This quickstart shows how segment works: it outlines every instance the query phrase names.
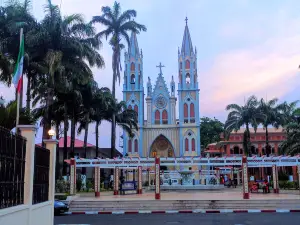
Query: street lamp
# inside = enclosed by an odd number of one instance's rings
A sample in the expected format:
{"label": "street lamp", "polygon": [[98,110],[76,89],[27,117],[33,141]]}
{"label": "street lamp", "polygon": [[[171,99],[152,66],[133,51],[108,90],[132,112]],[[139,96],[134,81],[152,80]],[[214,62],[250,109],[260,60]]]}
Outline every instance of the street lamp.
{"label": "street lamp", "polygon": [[50,137],[51,140],[52,138],[55,134],[55,131],[52,129],[51,128],[48,132],[48,134]]}

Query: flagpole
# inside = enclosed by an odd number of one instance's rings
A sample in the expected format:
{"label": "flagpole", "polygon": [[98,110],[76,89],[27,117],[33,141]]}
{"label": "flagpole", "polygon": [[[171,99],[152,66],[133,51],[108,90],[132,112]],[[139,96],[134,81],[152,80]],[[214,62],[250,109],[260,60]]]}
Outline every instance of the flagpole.
{"label": "flagpole", "polygon": [[[18,133],[17,130],[17,126],[19,125],[19,121],[20,107],[20,93],[17,89],[17,108],[16,123],[16,133]],[[20,31],[20,46],[21,46],[23,34],[23,28],[21,28]],[[20,75],[23,76],[23,75],[24,74]]]}

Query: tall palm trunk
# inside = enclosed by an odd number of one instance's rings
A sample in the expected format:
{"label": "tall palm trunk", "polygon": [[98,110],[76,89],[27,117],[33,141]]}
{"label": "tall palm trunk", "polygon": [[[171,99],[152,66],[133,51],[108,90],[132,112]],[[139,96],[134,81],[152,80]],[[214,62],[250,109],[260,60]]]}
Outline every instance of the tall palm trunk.
{"label": "tall palm trunk", "polygon": [[[89,120],[89,113],[87,113],[86,116],[86,122],[85,126],[84,130],[85,128],[84,143],[84,147],[83,145],[84,151],[84,158],[87,158],[87,140],[88,136]],[[86,174],[86,168],[84,168],[86,167],[82,168],[82,174]]]}
{"label": "tall palm trunk", "polygon": [[71,152],[70,157],[73,158],[74,158],[74,154],[75,148],[74,150],[75,145],[74,147],[75,143],[75,132],[76,126],[75,113],[75,109],[73,109],[71,121],[71,145],[70,143]]}
{"label": "tall palm trunk", "polygon": [[[115,157],[114,156],[115,147],[116,131],[116,125],[115,127],[116,122],[115,117],[115,113],[112,114],[111,132],[111,158]],[[113,65],[113,76],[112,91],[112,95],[115,101],[115,86],[116,78],[116,74],[115,67],[117,67]],[[114,54],[116,54],[115,52]],[[114,61],[113,62],[114,64]]]}
{"label": "tall palm trunk", "polygon": [[244,145],[244,151],[246,156],[250,156],[248,155],[252,153],[250,152],[251,150],[250,134],[249,126],[248,122],[247,124],[246,122],[246,133],[244,137],[245,140],[246,138],[246,141]]}
{"label": "tall palm trunk", "polygon": [[89,120],[89,113],[87,113],[86,116],[86,122],[84,130],[85,128],[84,142],[84,144],[83,149],[84,147],[85,158],[87,158],[87,140],[88,136]]}
{"label": "tall palm trunk", "polygon": [[[64,160],[67,159],[68,155],[67,157],[68,150],[67,143],[68,136],[67,135],[69,124],[67,110],[67,104],[65,101],[64,106],[64,141],[63,154],[63,158]],[[63,174],[66,175],[67,173],[67,165],[64,161],[63,166]]]}
{"label": "tall palm trunk", "polygon": [[99,155],[98,152],[99,148],[98,144],[99,134],[99,123],[97,120],[95,128],[96,138],[96,157],[97,159]]}
{"label": "tall palm trunk", "polygon": [[265,126],[266,132],[266,153],[267,157],[268,157],[271,151],[270,150],[271,146],[270,148],[269,143],[268,130],[267,126]]}
{"label": "tall palm trunk", "polygon": [[50,87],[48,87],[47,90],[46,108],[46,110],[44,116],[43,136],[43,140],[48,139],[50,138],[48,134],[48,132],[51,128],[51,124],[50,111],[52,107],[53,97],[53,89]]}
{"label": "tall palm trunk", "polygon": [[27,96],[26,101],[26,108],[27,112],[30,112],[31,106],[31,95],[30,91],[31,83],[31,75],[29,71],[27,75],[27,81],[28,79],[27,83],[26,98]]}
{"label": "tall palm trunk", "polygon": [[[57,143],[56,152],[56,179],[61,177],[62,175],[60,165],[60,159],[59,161],[60,156],[59,151],[60,151],[59,146],[59,142]],[[56,140],[59,140],[59,125],[61,124],[57,123],[56,124]]]}

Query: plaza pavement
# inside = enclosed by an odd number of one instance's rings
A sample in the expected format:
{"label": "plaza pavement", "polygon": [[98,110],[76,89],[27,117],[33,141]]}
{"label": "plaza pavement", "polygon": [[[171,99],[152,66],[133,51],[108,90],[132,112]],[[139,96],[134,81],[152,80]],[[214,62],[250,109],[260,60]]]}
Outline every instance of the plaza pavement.
{"label": "plaza pavement", "polygon": [[[191,191],[165,191],[161,192],[161,200],[243,200],[242,192],[242,188],[225,188],[227,189],[212,191],[205,190]],[[81,201],[137,201],[137,200],[141,201],[154,200],[154,191],[150,192],[143,190],[143,194],[139,194],[129,193],[125,195],[115,195],[111,192],[101,192],[100,197],[96,198],[93,193],[81,193],[76,195],[72,200]],[[279,199],[288,200],[300,200],[300,194],[299,190],[280,190],[279,194],[272,193],[264,194],[262,192],[256,193],[250,193],[250,199],[255,200],[281,200]]]}

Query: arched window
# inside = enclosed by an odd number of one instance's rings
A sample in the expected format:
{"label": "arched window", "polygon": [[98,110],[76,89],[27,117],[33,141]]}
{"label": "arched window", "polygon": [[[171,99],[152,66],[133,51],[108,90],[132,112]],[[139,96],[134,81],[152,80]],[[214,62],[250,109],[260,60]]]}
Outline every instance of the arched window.
{"label": "arched window", "polygon": [[133,73],[131,76],[131,84],[135,84],[135,75]]}
{"label": "arched window", "polygon": [[135,70],[135,65],[132,61],[131,66],[130,68],[132,72],[133,71]]}
{"label": "arched window", "polygon": [[182,83],[182,74],[183,73],[179,72],[179,83]]}
{"label": "arched window", "polygon": [[128,107],[129,110],[132,110],[132,106],[130,104]]}
{"label": "arched window", "polygon": [[191,121],[189,122],[194,123],[195,121],[195,112],[194,105],[192,102],[190,105],[190,113]]}
{"label": "arched window", "polygon": [[180,69],[182,69],[182,62],[180,62]]}
{"label": "arched window", "polygon": [[160,114],[159,110],[156,110],[155,113],[155,124],[160,124]]}
{"label": "arched window", "polygon": [[138,141],[139,140],[135,139],[134,144],[134,150],[137,154],[138,150]]}
{"label": "arched window", "polygon": [[188,138],[185,138],[185,151],[189,151],[189,142]]}
{"label": "arched window", "polygon": [[192,151],[195,151],[195,140],[196,139],[192,138]]}
{"label": "arched window", "polygon": [[188,72],[186,75],[186,83],[189,84],[190,84],[190,79],[191,81],[190,77],[190,74]]}
{"label": "arched window", "polygon": [[190,61],[188,60],[186,60],[185,65],[185,69],[190,69]]}
{"label": "arched window", "polygon": [[134,107],[134,110],[137,114],[138,117],[138,106],[136,104]]}
{"label": "arched window", "polygon": [[184,105],[184,123],[187,123],[188,121],[188,106],[186,102]]}
{"label": "arched window", "polygon": [[165,109],[162,113],[162,123],[164,124],[168,124],[168,114],[166,110]]}
{"label": "arched window", "polygon": [[128,152],[131,153],[132,151],[132,141],[130,138],[128,141]]}

